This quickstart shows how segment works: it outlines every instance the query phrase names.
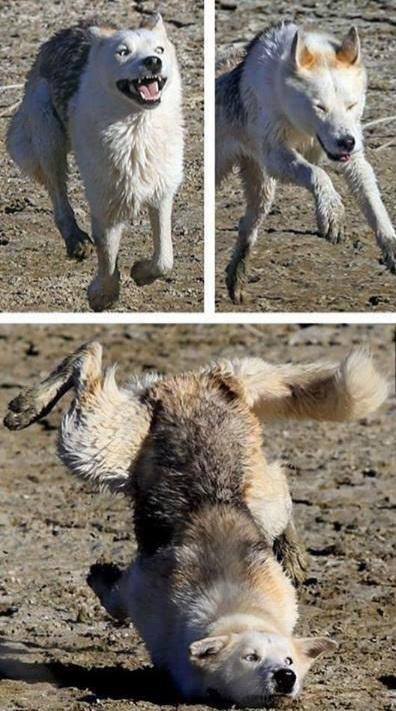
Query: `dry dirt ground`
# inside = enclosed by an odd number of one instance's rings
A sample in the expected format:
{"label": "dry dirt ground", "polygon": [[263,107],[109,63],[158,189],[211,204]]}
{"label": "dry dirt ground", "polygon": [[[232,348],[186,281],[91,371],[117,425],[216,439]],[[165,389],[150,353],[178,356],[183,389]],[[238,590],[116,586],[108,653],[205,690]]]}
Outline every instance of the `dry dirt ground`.
{"label": "dry dirt ground", "polygon": [[[217,310],[264,311],[396,311],[396,278],[385,270],[379,262],[380,255],[373,236],[335,167],[327,161],[325,167],[343,198],[346,211],[346,240],[340,245],[333,245],[317,237],[313,201],[309,193],[292,186],[280,186],[272,211],[261,227],[258,241],[254,249],[251,272],[245,302],[242,306],[233,306],[227,295],[224,280],[224,272],[235,240],[238,221],[242,213],[242,195],[237,174],[226,180],[217,195]],[[216,4],[217,10],[216,36],[218,57],[233,47],[240,48],[258,32],[279,19],[292,19],[301,24],[310,24],[341,34],[355,24],[359,30],[369,78],[368,97],[364,121],[396,114],[396,4],[395,0],[301,0],[297,4],[284,0],[274,3],[264,0],[246,0],[231,2],[219,0]],[[384,150],[380,147],[396,136],[396,121],[365,130],[368,159],[376,171],[384,200],[392,219],[396,223],[396,176],[395,171],[396,143]]]}
{"label": "dry dirt ground", "polygon": [[[174,709],[182,704],[165,679],[151,669],[143,645],[130,626],[115,626],[96,602],[84,579],[90,565],[102,555],[121,563],[129,561],[135,550],[129,510],[122,498],[98,495],[69,476],[55,458],[55,444],[61,409],[57,408],[46,420],[16,434],[0,428],[1,477],[0,500],[1,579],[0,586],[0,711],[85,711],[99,709],[110,711]],[[367,420],[349,424],[287,423],[269,425],[263,432],[264,447],[271,456],[281,458],[289,468],[297,525],[310,554],[307,578],[300,591],[300,634],[327,633],[339,640],[339,653],[320,662],[309,675],[302,697],[292,707],[297,711],[391,710],[395,680],[391,650],[391,630],[394,619],[394,581],[391,574],[392,549],[395,539],[395,429],[396,401],[393,387],[389,402]],[[164,373],[199,367],[214,357],[253,354],[278,362],[341,357],[352,347],[369,343],[379,367],[394,381],[393,327],[325,326],[108,326],[3,326],[0,330],[2,361],[0,384],[0,413],[4,413],[8,401],[23,387],[50,370],[60,359],[90,337],[98,337],[104,343],[106,363],[118,361],[120,382],[133,373],[155,368]],[[204,711],[208,707],[193,705],[195,711]]]}
{"label": "dry dirt ground", "polygon": [[[176,46],[183,79],[186,127],[185,179],[176,199],[173,218],[174,228],[175,267],[171,277],[142,288],[137,287],[128,274],[135,259],[151,254],[151,241],[147,214],[143,212],[134,225],[124,234],[120,254],[120,264],[123,281],[121,297],[115,311],[202,311],[203,291],[203,12],[203,1],[189,0],[164,0],[160,6],[170,34]],[[53,223],[49,200],[44,190],[21,176],[6,154],[4,140],[9,113],[6,109],[21,97],[21,89],[0,92],[0,115],[0,139],[0,254],[2,266],[0,272],[0,299],[2,311],[88,311],[86,289],[95,271],[96,259],[93,255],[81,265],[66,258],[62,241]],[[122,26],[135,26],[140,23],[143,13],[153,11],[157,4],[152,0],[104,0],[67,2],[38,0],[0,0],[0,86],[23,82],[39,45],[55,31],[94,14]],[[77,172],[73,169],[70,183],[72,203],[80,223],[89,230],[87,206]]]}

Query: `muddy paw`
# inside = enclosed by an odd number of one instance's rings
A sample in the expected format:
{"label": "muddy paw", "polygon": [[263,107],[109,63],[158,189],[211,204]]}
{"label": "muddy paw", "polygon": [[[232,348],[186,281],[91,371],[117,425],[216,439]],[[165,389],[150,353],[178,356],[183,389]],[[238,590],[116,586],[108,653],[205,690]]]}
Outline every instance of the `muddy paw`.
{"label": "muddy paw", "polygon": [[120,291],[119,284],[119,275],[118,273],[110,280],[105,282],[96,277],[89,286],[87,292],[89,304],[92,310],[98,312],[110,309],[118,300]]}
{"label": "muddy paw", "polygon": [[296,587],[303,583],[306,575],[307,565],[307,559],[305,551],[302,546],[294,542],[292,543],[288,540],[286,536],[282,535],[274,541],[274,553],[277,559],[290,577]]}
{"label": "muddy paw", "polygon": [[318,227],[320,235],[332,244],[340,243],[344,238],[344,208],[338,195],[335,195],[332,199],[327,201],[325,206],[317,210],[317,215]]}
{"label": "muddy paw", "polygon": [[73,237],[69,240],[66,243],[67,256],[78,261],[82,261],[86,259],[93,251],[93,244],[88,234],[82,231],[79,231],[78,235],[73,235]]}
{"label": "muddy paw", "polygon": [[394,239],[388,240],[383,239],[378,241],[382,242],[383,262],[387,268],[392,274],[396,274],[396,242]]}
{"label": "muddy paw", "polygon": [[136,262],[133,265],[130,273],[132,278],[138,286],[147,285],[152,283],[161,276],[165,276],[170,273],[170,270],[162,271],[153,266],[152,261],[148,259],[144,259]]}
{"label": "muddy paw", "polygon": [[233,303],[241,305],[244,302],[245,288],[247,278],[246,269],[246,264],[245,260],[240,260],[236,262],[232,260],[226,269],[226,284],[229,295]]}
{"label": "muddy paw", "polygon": [[4,419],[4,423],[7,428],[11,430],[18,430],[27,427],[40,416],[41,407],[35,398],[32,390],[26,390],[10,402],[8,406],[9,410]]}

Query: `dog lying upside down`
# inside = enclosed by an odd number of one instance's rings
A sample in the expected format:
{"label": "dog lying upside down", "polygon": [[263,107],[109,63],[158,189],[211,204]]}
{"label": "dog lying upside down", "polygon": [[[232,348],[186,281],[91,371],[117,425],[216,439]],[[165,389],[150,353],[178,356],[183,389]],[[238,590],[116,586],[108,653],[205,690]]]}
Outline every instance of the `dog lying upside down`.
{"label": "dog lying upside down", "polygon": [[134,524],[138,548],[137,559],[123,572],[113,565],[94,565],[87,580],[105,608],[116,619],[130,618],[144,641],[155,665],[168,671],[184,698],[208,697],[213,691],[235,704],[258,707],[275,695],[298,696],[306,673],[317,656],[335,649],[336,643],[327,637],[296,638],[297,602],[292,580],[300,580],[304,571],[304,558],[293,527],[292,506],[286,478],[278,463],[268,463],[262,449],[262,424],[277,417],[340,421],[364,417],[381,405],[387,394],[386,382],[376,371],[370,358],[362,351],[352,353],[340,364],[318,362],[307,365],[272,365],[258,358],[217,362],[200,371],[174,376],[143,375],[124,388],[116,386],[113,367],[102,373],[100,344],[90,343],[66,359],[41,384],[25,391],[11,402],[4,422],[9,429],[22,429],[49,412],[66,391],[73,388],[76,396],[60,427],[59,452],[62,461],[75,474],[113,492],[122,492],[133,502]]}

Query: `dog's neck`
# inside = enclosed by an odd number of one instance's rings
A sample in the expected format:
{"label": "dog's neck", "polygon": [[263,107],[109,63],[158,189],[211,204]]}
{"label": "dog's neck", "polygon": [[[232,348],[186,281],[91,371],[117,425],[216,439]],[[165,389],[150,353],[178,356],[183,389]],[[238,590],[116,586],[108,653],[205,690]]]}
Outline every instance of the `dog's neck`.
{"label": "dog's neck", "polygon": [[[239,632],[249,629],[259,630],[281,634],[288,636],[292,634],[298,616],[295,590],[290,580],[273,556],[269,555],[267,559],[243,580],[225,579],[218,581],[203,593],[201,598],[197,603],[201,614],[199,622],[200,634],[219,635],[228,632]],[[201,615],[204,609],[206,614]]]}

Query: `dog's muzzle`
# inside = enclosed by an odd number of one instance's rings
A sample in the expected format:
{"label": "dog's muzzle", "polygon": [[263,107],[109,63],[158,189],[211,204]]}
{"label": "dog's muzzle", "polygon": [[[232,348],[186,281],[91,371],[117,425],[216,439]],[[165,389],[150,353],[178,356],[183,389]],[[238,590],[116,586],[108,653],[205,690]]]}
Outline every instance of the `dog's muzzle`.
{"label": "dog's muzzle", "polygon": [[345,163],[349,161],[353,153],[355,146],[355,139],[351,136],[347,136],[337,142],[340,148],[340,153],[335,154],[328,151],[321,139],[317,133],[317,139],[328,158],[334,161],[339,162]]}
{"label": "dog's muzzle", "polygon": [[151,108],[156,106],[160,103],[162,91],[166,83],[167,78],[152,72],[133,80],[123,79],[116,81],[117,88],[127,97],[136,101],[142,105]]}

